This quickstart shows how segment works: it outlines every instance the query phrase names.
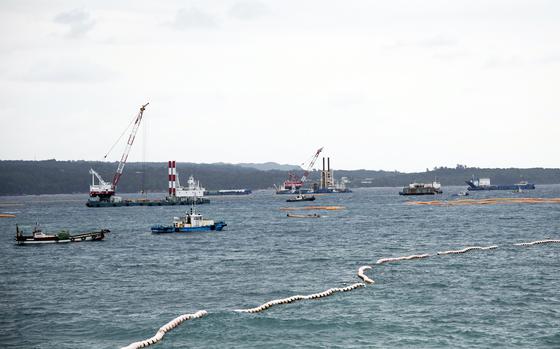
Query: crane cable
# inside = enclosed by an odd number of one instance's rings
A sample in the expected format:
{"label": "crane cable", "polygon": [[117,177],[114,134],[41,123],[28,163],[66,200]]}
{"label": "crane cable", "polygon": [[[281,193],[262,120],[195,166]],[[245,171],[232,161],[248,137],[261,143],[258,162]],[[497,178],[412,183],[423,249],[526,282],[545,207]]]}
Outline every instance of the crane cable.
{"label": "crane cable", "polygon": [[114,148],[119,142],[127,131],[129,130],[131,126],[135,121],[137,117],[135,116],[125,129],[123,131],[116,141],[114,143],[110,148],[104,156],[103,159],[104,161]]}

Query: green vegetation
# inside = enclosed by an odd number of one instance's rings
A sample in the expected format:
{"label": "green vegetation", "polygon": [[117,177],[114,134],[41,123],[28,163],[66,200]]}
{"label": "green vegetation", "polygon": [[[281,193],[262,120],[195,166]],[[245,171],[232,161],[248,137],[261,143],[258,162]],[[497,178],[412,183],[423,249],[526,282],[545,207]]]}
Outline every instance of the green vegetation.
{"label": "green vegetation", "polygon": [[[6,160],[0,162],[0,195],[79,193],[88,193],[91,177],[87,172],[93,167],[106,181],[111,182],[117,163],[81,161],[58,161],[54,160],[36,161],[20,161]],[[444,185],[461,185],[473,176],[491,178],[492,183],[499,184],[515,183],[521,180],[525,180],[538,184],[560,183],[560,169],[545,169],[541,168],[523,169],[487,169],[468,167],[459,164],[456,168],[439,167],[425,172],[413,173],[403,173],[395,171],[345,170],[335,170],[336,179],[344,176],[351,180],[350,187],[383,186],[399,187],[415,181],[422,182],[430,182],[436,179]],[[177,168],[182,183],[186,184],[189,175],[194,175],[201,185],[210,190],[223,189],[266,189],[282,183],[287,177],[287,171],[275,170],[263,171],[236,165],[222,164],[206,164],[178,163]],[[116,192],[123,193],[138,192],[143,189],[150,192],[165,192],[167,188],[167,163],[128,163],[125,168]],[[310,182],[319,180],[319,171],[313,171],[310,176]],[[295,171],[300,176],[303,171]]]}

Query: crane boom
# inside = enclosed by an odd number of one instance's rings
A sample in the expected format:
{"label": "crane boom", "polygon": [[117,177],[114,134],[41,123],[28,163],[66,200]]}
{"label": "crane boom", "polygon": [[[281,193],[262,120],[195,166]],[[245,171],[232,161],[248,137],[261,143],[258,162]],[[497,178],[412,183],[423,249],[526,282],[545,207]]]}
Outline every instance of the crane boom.
{"label": "crane boom", "polygon": [[312,158],[308,166],[305,170],[303,176],[301,177],[301,181],[303,184],[306,180],[309,174],[321,152],[323,149],[323,147],[322,147],[318,149]]}
{"label": "crane boom", "polygon": [[116,188],[121,176],[133,143],[135,139],[136,134],[140,125],[145,108],[149,103],[144,104],[146,105],[141,106],[140,110],[137,116],[130,134],[124,151],[118,166],[115,174],[113,178],[112,184],[113,188]]}
{"label": "crane boom", "polygon": [[[100,185],[105,186],[109,185],[109,183],[105,182],[101,176],[94,170],[91,168],[89,171],[89,173],[97,178]],[[92,180],[93,182],[93,177]]]}

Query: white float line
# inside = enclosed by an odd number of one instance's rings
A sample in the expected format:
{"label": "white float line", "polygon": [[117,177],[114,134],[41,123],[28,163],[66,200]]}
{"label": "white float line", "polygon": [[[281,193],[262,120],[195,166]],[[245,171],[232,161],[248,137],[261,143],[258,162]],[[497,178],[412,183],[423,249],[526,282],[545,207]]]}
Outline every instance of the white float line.
{"label": "white float line", "polygon": [[430,254],[421,254],[419,255],[414,255],[406,256],[391,258],[384,258],[380,259],[375,263],[378,265],[391,262],[396,262],[405,260],[409,260],[427,258],[431,256]]}
{"label": "white float line", "polygon": [[208,314],[204,309],[193,314],[187,314],[181,315],[174,319],[169,322],[160,328],[154,336],[145,340],[137,342],[132,343],[125,347],[120,348],[122,349],[134,349],[143,348],[156,343],[160,341],[167,332],[173,329],[179,325],[184,321],[193,319],[200,318]]}
{"label": "white float line", "polygon": [[366,285],[362,283],[355,283],[355,284],[342,288],[331,288],[323,292],[307,295],[296,295],[291,297],[280,299],[273,300],[254,308],[244,309],[239,309],[235,310],[236,312],[251,313],[257,313],[265,310],[273,306],[281,304],[288,304],[296,301],[303,300],[309,300],[316,299],[329,296],[335,293],[340,292],[345,292],[353,290],[357,288],[363,287]]}
{"label": "white float line", "polygon": [[560,243],[560,240],[558,239],[549,239],[547,240],[539,240],[530,242],[522,243],[517,243],[513,245],[515,246],[531,246],[537,244],[556,243]]}
{"label": "white float line", "polygon": [[374,280],[373,280],[366,275],[365,274],[364,272],[373,268],[370,266],[363,266],[358,269],[358,277],[360,277],[365,283],[372,284],[374,283]]}
{"label": "white float line", "polygon": [[468,247],[464,248],[460,250],[452,250],[440,252],[437,252],[437,255],[457,254],[460,254],[475,250],[490,250],[498,248],[498,246],[496,245],[491,245],[493,246],[483,247],[478,246]]}
{"label": "white float line", "polygon": [[[239,309],[233,311],[247,313],[257,313],[265,310],[275,305],[286,304],[301,300],[307,300],[316,299],[329,296],[337,292],[347,292],[361,287],[365,287],[365,283],[356,283],[343,288],[332,288],[320,293],[308,295],[298,295],[282,299],[275,300],[265,303],[258,307],[247,309]],[[203,317],[209,313],[203,310],[192,314],[185,314],[176,318],[160,328],[156,334],[152,337],[143,341],[133,343],[120,349],[134,349],[146,347],[156,343],[162,339],[165,333],[187,320]],[[406,260],[419,259],[431,257],[430,253],[392,258],[385,258],[379,259],[376,263],[377,265],[386,263]],[[476,246],[464,248],[460,250],[453,250],[437,252],[437,255],[458,254],[464,253],[475,250],[491,250],[499,247],[496,245],[485,247]],[[531,242],[514,244],[514,246],[530,246],[538,244],[555,243],[560,243],[560,239],[550,239],[546,240],[539,240]],[[372,269],[372,267],[367,265],[359,268],[358,275],[364,282],[369,283],[374,283],[374,281],[364,274],[366,270]]]}

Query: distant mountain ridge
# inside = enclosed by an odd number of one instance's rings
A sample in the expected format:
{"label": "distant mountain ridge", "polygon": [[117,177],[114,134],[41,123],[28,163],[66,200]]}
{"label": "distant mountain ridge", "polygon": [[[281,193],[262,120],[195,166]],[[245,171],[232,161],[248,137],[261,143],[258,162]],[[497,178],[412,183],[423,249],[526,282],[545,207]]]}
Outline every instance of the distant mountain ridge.
{"label": "distant mountain ridge", "polygon": [[281,164],[274,162],[268,162],[264,163],[243,163],[233,164],[235,165],[248,168],[252,168],[257,169],[263,171],[275,170],[286,171],[298,171],[303,170],[300,166],[287,164]]}
{"label": "distant mountain ridge", "polygon": [[[88,172],[90,168],[95,169],[107,182],[112,179],[117,167],[117,162],[73,161],[57,161],[53,159],[41,161],[0,160],[0,195],[88,193],[91,177]],[[430,182],[436,179],[444,186],[455,185],[462,185],[473,176],[490,178],[493,184],[513,184],[525,179],[537,185],[560,183],[560,169],[540,168],[519,169],[515,168],[478,168],[459,165],[455,168],[439,167],[424,172],[404,173],[396,171],[370,170],[334,170],[335,179],[346,177],[350,187],[401,187],[413,182]],[[288,171],[293,170],[298,177],[304,172],[296,166],[288,165],[289,170],[268,169],[265,165],[262,170],[249,166],[226,164],[215,164],[177,163],[177,169],[181,183],[186,183],[188,176],[192,175],[208,190],[225,189],[272,189],[274,185],[279,185],[288,177]],[[152,192],[166,192],[168,183],[168,171],[166,162],[154,162],[150,163],[127,163],[117,189],[117,193],[131,193],[138,192],[142,189]],[[319,171],[315,170],[309,174],[308,185],[319,181]]]}

